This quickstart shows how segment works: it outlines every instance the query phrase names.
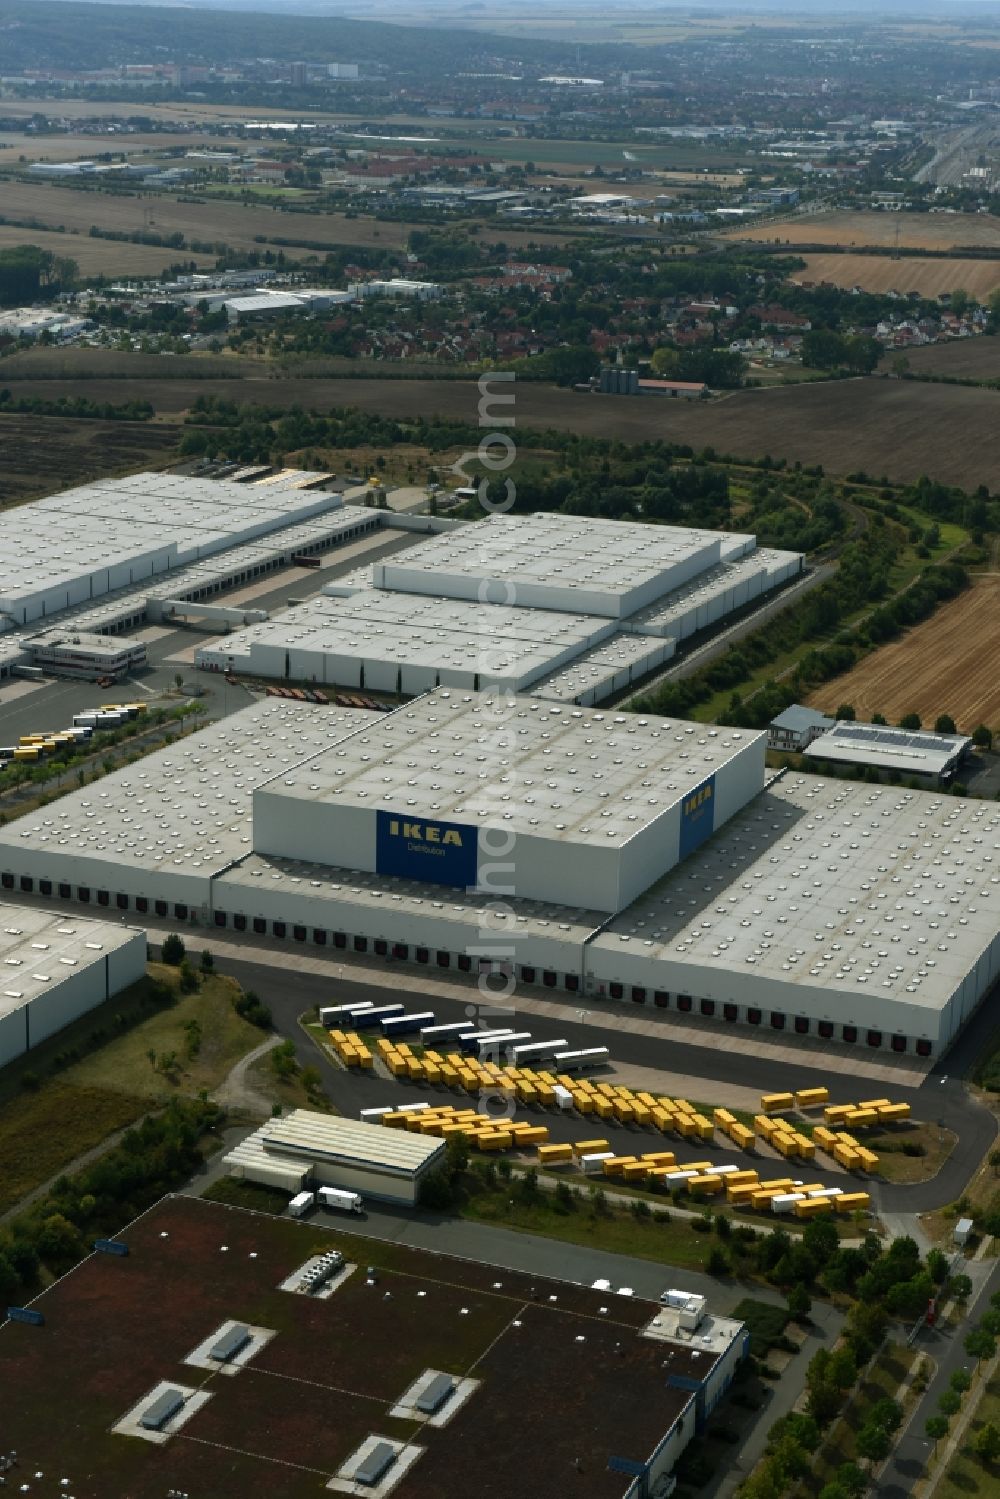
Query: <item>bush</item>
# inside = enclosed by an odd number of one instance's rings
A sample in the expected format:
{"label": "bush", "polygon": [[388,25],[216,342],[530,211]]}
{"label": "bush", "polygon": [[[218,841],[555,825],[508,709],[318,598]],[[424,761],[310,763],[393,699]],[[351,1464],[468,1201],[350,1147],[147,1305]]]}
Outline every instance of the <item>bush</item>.
{"label": "bush", "polygon": [[716,1245],[710,1251],[706,1264],[706,1270],[709,1275],[716,1276],[723,1276],[729,1273],[731,1268],[729,1257],[720,1246]]}
{"label": "bush", "polygon": [[178,934],[172,933],[163,939],[161,947],[161,958],[163,962],[172,966],[179,966],[185,958],[186,949],[182,938]]}

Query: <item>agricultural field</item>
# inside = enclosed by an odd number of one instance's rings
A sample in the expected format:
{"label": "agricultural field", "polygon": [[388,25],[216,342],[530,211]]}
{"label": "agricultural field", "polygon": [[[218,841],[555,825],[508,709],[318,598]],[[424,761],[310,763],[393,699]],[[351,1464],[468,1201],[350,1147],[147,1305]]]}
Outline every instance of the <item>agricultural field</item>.
{"label": "agricultural field", "polygon": [[829,682],[807,699],[810,706],[832,714],[840,703],[852,703],[859,719],[869,720],[876,711],[895,723],[908,712],[917,712],[924,723],[932,723],[941,712],[951,714],[960,730],[969,733],[980,723],[1000,726],[1000,675],[997,671],[995,644],[1000,607],[1000,574],[976,577],[968,591],[939,608],[933,617],[870,655],[848,673]]}
{"label": "agricultural field", "polygon": [[110,151],[124,153],[129,156],[157,156],[170,149],[195,149],[201,147],[219,149],[221,143],[218,136],[181,132],[110,134],[79,134],[29,135],[11,132],[0,132],[0,166],[16,165],[20,162],[87,160]]}
{"label": "agricultural field", "polygon": [[[11,180],[2,185],[2,213],[7,220],[28,220],[67,231],[58,237],[56,253],[82,260],[86,248],[96,245],[108,273],[121,274],[128,268],[126,256],[136,250],[160,256],[159,265],[190,257],[189,253],[89,238],[90,226],[123,233],[148,230],[165,234],[181,233],[186,241],[219,242],[241,250],[260,249],[260,237],[334,246],[357,246],[393,249],[405,247],[410,231],[407,223],[378,221],[370,217],[321,212],[289,213],[261,205],[247,206],[221,198],[183,200],[158,193],[119,195],[88,187],[79,189]],[[511,246],[566,243],[566,236],[490,226]],[[0,245],[39,243],[38,231],[10,223],[0,226],[4,236]],[[282,247],[290,258],[302,258],[322,252],[293,245]],[[89,270],[102,268],[89,263]]]}
{"label": "agricultural field", "polygon": [[[915,373],[984,381],[1000,379],[1000,338],[986,336],[954,340],[947,343],[933,344],[904,351],[911,372]],[[897,355],[889,352],[882,360],[882,368],[889,368]]]}
{"label": "agricultural field", "polygon": [[830,253],[805,255],[806,269],[793,273],[792,280],[798,282],[826,282],[847,289],[857,286],[868,292],[881,293],[897,292],[903,295],[914,292],[927,299],[933,299],[961,288],[983,303],[1000,284],[1000,260],[925,258],[916,256],[893,258],[884,256]]}
{"label": "agricultural field", "polygon": [[[0,416],[0,509],[71,486],[148,467],[157,467],[172,456],[178,434],[172,426],[155,426],[148,422],[122,422],[41,417],[30,414]],[[122,382],[117,388],[117,400],[133,400],[130,383]],[[64,396],[75,392],[64,384],[58,388]]]}
{"label": "agricultural field", "polygon": [[199,267],[211,267],[215,262],[213,257],[165,247],[111,241],[90,237],[86,232],[62,233],[9,224],[0,224],[0,250],[31,244],[58,257],[68,257],[76,261],[83,276],[110,275],[157,277],[165,268],[182,260],[195,262]]}
{"label": "agricultural field", "polygon": [[870,210],[843,210],[786,219],[779,223],[767,223],[735,229],[728,237],[742,240],[793,245],[818,245],[894,247],[897,242],[902,249],[923,249],[939,251],[969,247],[1000,249],[1000,219],[987,215],[960,213],[923,214],[882,212]]}
{"label": "agricultural field", "polygon": [[[749,459],[769,454],[843,474],[859,470],[909,483],[924,475],[972,490],[982,483],[1000,490],[1000,395],[990,390],[875,378],[800,384],[734,392],[718,400],[694,403],[655,399],[589,395],[537,383],[522,383],[517,389],[515,417],[518,426],[569,431],[631,443],[657,439],[714,447],[719,453]],[[399,420],[439,416],[478,424],[479,389],[473,381],[434,379],[315,379],[260,377],[202,380],[130,378],[130,355],[124,354],[116,375],[88,381],[87,395],[95,401],[149,400],[160,415],[171,419],[186,411],[199,394],[209,393],[231,401],[277,407],[296,405],[322,412],[350,406]],[[67,392],[66,380],[33,380],[23,393],[52,400]],[[152,442],[167,446],[171,440],[147,422],[134,439],[141,446],[143,430]],[[12,361],[0,363],[0,381],[13,383]]]}

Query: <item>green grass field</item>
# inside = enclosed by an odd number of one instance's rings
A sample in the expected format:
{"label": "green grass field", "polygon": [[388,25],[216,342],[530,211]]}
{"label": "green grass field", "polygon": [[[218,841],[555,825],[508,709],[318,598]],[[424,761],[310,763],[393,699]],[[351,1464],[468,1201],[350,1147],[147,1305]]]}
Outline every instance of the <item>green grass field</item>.
{"label": "green grass field", "polygon": [[[236,1014],[232,1001],[237,989],[232,979],[207,977],[195,994],[180,995],[177,970],[153,963],[149,974],[167,984],[172,994],[165,1005],[152,999],[148,982],[135,985],[0,1072],[0,1213],[16,1205],[23,1196],[69,1166],[75,1158],[175,1096],[192,1096],[218,1086],[236,1062],[263,1040],[263,1033]],[[197,1052],[189,1054],[197,1034]],[[173,1056],[176,1065],[162,1065]]]}

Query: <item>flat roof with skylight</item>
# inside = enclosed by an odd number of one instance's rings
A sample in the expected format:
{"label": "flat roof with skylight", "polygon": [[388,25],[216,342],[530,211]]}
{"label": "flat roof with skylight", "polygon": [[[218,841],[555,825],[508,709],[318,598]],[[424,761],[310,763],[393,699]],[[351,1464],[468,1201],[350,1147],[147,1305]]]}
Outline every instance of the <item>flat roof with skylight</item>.
{"label": "flat roof with skylight", "polygon": [[662,989],[716,1001],[863,1026],[943,1041],[956,1032],[1000,972],[1000,808],[988,802],[956,800],[921,792],[784,774],[731,821],[725,832],[615,918],[589,946],[592,971],[605,978],[655,973]]}
{"label": "flat roof with skylight", "polygon": [[431,538],[399,557],[374,565],[375,587],[413,593],[428,593],[535,608],[563,609],[613,618],[625,617],[719,563],[752,550],[755,538],[722,532],[542,514],[527,516],[493,516],[482,522]]}
{"label": "flat roof with skylight", "polygon": [[255,851],[389,874],[412,875],[451,886],[475,887],[480,865],[496,861],[490,847],[508,843],[509,893],[617,911],[743,805],[763,785],[766,736],[747,730],[714,728],[658,718],[572,708],[541,701],[441,689],[401,707],[327,753],[260,788],[254,802]]}

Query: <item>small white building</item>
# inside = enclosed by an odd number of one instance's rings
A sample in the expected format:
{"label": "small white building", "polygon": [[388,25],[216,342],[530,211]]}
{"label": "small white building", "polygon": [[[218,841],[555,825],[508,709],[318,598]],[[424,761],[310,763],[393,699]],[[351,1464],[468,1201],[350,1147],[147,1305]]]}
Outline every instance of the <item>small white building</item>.
{"label": "small white building", "polygon": [[27,639],[24,643],[31,664],[52,675],[96,680],[103,675],[119,679],[144,666],[147,659],[146,643],[133,638],[107,635],[77,630],[53,628]]}
{"label": "small white building", "polygon": [[446,1146],[444,1140],[298,1108],[288,1116],[271,1119],[224,1158],[234,1177],[299,1190],[303,1186],[331,1186],[356,1192],[363,1197],[407,1206],[416,1206],[422,1182],[429,1173],[443,1164]]}
{"label": "small white building", "polygon": [[801,752],[815,739],[835,726],[836,720],[803,705],[793,704],[772,720],[768,727],[768,749],[785,752]]}

